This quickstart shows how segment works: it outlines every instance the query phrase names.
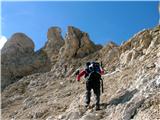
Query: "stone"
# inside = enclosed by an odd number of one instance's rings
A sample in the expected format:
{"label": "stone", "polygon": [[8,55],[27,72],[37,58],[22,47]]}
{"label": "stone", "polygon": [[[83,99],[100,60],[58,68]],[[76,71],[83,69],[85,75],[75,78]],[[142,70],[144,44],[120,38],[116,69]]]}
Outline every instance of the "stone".
{"label": "stone", "polygon": [[[11,37],[6,43],[2,49],[1,54],[1,69],[2,67],[1,88],[3,89],[10,84],[23,77],[24,76],[34,73],[39,72],[45,72],[50,70],[50,62],[48,58],[46,53],[42,50],[40,50],[36,52],[34,52],[34,44],[32,40],[27,36],[23,33],[15,33],[15,34],[11,36]],[[45,69],[42,69],[43,68]]]}
{"label": "stone", "polygon": [[92,113],[88,113],[88,114],[83,116],[80,120],[98,120],[102,118],[102,116],[98,114]]}

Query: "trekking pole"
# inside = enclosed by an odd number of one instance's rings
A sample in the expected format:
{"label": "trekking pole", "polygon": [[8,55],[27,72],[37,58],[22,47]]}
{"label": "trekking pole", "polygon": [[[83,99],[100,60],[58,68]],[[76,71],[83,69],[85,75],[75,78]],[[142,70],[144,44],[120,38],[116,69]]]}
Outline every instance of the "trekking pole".
{"label": "trekking pole", "polygon": [[103,79],[101,77],[101,83],[102,93],[104,93],[103,83]]}
{"label": "trekking pole", "polygon": [[[104,92],[103,83],[103,79],[101,77],[101,82],[102,94]],[[102,60],[100,65],[103,71],[103,65]]]}

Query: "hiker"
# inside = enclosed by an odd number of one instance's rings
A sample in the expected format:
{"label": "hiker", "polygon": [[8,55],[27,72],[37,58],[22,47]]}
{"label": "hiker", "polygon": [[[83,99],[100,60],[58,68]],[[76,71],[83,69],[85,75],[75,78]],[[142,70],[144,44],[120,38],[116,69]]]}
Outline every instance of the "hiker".
{"label": "hiker", "polygon": [[66,75],[67,71],[67,64],[65,64],[64,67],[64,72]]}
{"label": "hiker", "polygon": [[100,66],[99,63],[95,62],[87,62],[86,65],[86,69],[81,71],[80,72],[77,77],[77,81],[80,81],[80,79],[83,75],[86,79],[86,86],[85,101],[85,105],[86,109],[88,107],[90,103],[91,92],[92,88],[96,97],[95,110],[99,110],[100,108],[100,80],[102,80],[101,78],[101,74],[105,73],[104,72]]}

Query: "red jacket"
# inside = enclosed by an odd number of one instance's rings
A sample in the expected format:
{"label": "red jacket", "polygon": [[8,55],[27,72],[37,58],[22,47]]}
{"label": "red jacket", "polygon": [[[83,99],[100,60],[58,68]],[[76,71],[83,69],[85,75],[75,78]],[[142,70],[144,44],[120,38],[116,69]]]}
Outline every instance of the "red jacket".
{"label": "red jacket", "polygon": [[[81,70],[79,74],[77,76],[77,82],[78,80],[79,82],[81,77],[86,75],[88,73],[84,70]],[[104,74],[104,70],[101,68],[99,69],[101,70],[100,73],[101,75]]]}

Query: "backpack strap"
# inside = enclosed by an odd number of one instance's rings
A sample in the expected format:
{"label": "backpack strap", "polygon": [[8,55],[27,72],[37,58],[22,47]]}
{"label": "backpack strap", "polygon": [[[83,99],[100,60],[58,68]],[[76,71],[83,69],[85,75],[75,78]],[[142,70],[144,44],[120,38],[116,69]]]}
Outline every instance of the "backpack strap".
{"label": "backpack strap", "polygon": [[85,73],[85,78],[88,77],[91,71],[90,72],[89,68],[87,68],[85,69],[86,75]]}

